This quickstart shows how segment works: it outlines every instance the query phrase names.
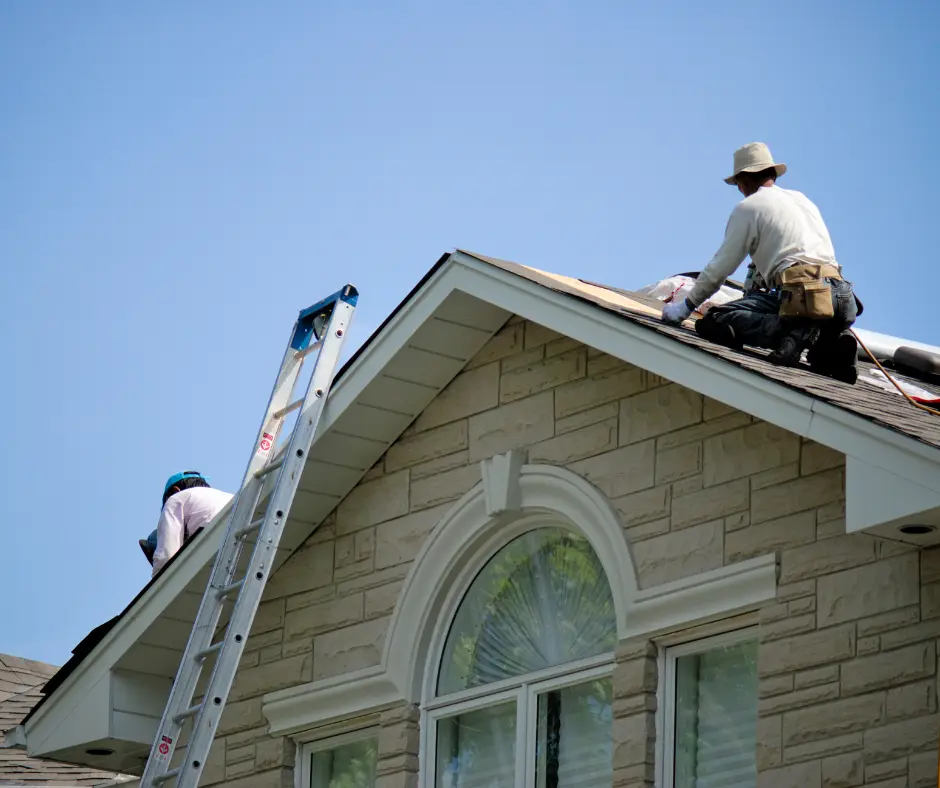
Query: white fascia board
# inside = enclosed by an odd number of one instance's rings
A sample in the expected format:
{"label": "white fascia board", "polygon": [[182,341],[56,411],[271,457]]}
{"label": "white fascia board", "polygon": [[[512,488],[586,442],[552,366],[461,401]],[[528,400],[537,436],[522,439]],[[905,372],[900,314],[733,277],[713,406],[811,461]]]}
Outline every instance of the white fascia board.
{"label": "white fascia board", "polygon": [[[198,540],[182,553],[135,605],[121,618],[26,724],[26,735],[43,741],[49,734],[45,724],[57,725],[62,715],[73,711],[165,609],[186,589],[198,573],[213,561],[219,546],[211,531],[229,515],[230,502]],[[445,264],[425,284],[393,317],[380,335],[364,349],[347,373],[337,381],[323,410],[315,441],[324,435],[410,338],[431,316],[454,289],[458,271]]]}
{"label": "white fascia board", "polygon": [[[904,519],[913,518],[925,524],[934,524],[940,504],[940,493],[921,486],[897,475],[875,467],[869,462],[850,456],[846,463],[846,520],[849,533]],[[920,540],[911,539],[915,544]]]}
{"label": "white fascia board", "polygon": [[457,286],[462,290],[549,328],[787,430],[816,441],[849,456],[857,456],[929,489],[940,491],[940,450],[890,429],[799,392],[575,298],[457,252],[454,256],[462,274]]}

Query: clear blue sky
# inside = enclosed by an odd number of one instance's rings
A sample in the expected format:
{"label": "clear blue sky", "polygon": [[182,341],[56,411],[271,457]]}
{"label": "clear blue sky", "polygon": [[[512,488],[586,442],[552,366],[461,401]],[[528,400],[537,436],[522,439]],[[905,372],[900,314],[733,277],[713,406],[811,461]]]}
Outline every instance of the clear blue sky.
{"label": "clear blue sky", "polygon": [[87,631],[119,612],[150,576],[136,541],[155,527],[166,476],[195,466],[226,490],[238,484],[295,312],[351,280],[363,293],[350,343],[360,344],[443,252],[460,247],[629,288],[705,264],[717,247],[738,192],[722,183],[737,145],[763,139],[791,169],[780,184],[803,190],[818,203],[829,225],[839,258],[868,308],[860,326],[936,344],[938,107],[940,4],[870,2],[522,2],[73,3],[7,0],[0,7],[0,335],[3,339],[2,412],[8,424],[2,466],[4,495],[0,651],[62,664]]}

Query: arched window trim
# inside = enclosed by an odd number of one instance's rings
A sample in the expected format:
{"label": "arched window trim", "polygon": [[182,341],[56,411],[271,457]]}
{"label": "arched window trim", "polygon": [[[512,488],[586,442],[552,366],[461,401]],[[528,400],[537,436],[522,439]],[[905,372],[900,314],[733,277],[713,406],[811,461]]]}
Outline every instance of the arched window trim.
{"label": "arched window trim", "polygon": [[428,701],[435,697],[434,689],[448,629],[457,606],[485,562],[512,539],[540,525],[568,528],[586,538],[599,558],[611,587],[619,641],[627,635],[627,615],[638,592],[634,564],[618,515],[610,500],[583,478],[561,467],[521,463],[519,452],[511,452],[483,463],[483,480],[462,497],[436,526],[417,557],[400,596],[385,644],[385,662],[388,674],[406,697],[414,702]]}

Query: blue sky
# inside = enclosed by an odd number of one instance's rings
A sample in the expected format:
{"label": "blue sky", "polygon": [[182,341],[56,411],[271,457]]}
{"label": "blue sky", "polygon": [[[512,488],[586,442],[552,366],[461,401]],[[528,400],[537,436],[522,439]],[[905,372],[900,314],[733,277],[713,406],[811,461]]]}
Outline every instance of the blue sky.
{"label": "blue sky", "polygon": [[2,472],[5,508],[0,651],[61,664],[87,631],[119,612],[150,576],[136,541],[155,527],[163,481],[176,470],[201,468],[218,487],[233,490],[240,479],[295,312],[351,280],[362,292],[350,345],[360,344],[443,252],[459,247],[629,288],[705,264],[718,246],[738,192],[722,183],[737,145],[763,139],[791,169],[780,184],[803,190],[821,207],[840,259],[867,307],[859,326],[932,343],[940,341],[935,325],[937,150],[940,4],[867,2],[518,2],[76,3],[6,0],[0,11],[0,334],[3,340],[2,412],[9,422]]}

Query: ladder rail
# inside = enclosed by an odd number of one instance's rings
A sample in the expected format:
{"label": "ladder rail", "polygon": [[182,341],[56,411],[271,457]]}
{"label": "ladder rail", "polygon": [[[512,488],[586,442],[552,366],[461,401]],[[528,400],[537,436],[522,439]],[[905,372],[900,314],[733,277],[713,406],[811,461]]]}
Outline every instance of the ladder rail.
{"label": "ladder rail", "polygon": [[[359,294],[351,285],[302,312],[296,321],[245,474],[228,521],[141,780],[141,788],[149,788],[175,780],[177,788],[196,788],[198,783],[269,575],[304,465],[332,384],[332,380]],[[305,357],[316,346],[319,350],[294,429],[280,458],[272,463],[271,454]],[[276,466],[277,475],[259,527],[251,528],[264,486],[266,471],[273,472]],[[173,769],[169,768],[186,722],[193,722],[185,760]],[[258,531],[243,578],[235,579],[245,540],[240,538],[252,530]],[[212,643],[226,599],[232,590],[237,590],[233,609],[220,641]],[[216,656],[200,704],[191,704],[204,666],[211,655]],[[321,339],[315,331],[326,307],[330,309]]]}

